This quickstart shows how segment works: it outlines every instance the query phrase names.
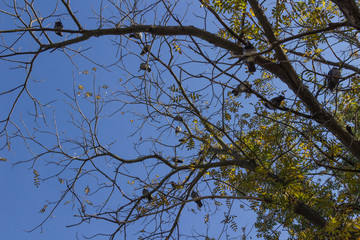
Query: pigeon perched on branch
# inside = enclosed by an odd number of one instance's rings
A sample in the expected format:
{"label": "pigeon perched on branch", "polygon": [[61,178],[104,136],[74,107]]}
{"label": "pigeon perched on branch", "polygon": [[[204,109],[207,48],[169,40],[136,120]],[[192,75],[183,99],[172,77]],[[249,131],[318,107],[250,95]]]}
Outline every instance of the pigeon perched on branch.
{"label": "pigeon perched on branch", "polygon": [[151,202],[153,198],[152,197],[150,194],[150,193],[145,187],[142,192],[143,196],[144,197],[150,202]]}
{"label": "pigeon perched on branch", "polygon": [[[200,197],[198,193],[194,191],[192,191],[191,194],[191,198],[196,199],[194,198],[199,198]],[[203,204],[202,203],[200,199],[198,200],[195,201],[195,203],[199,206],[197,207],[201,208]]]}
{"label": "pigeon perched on branch", "polygon": [[354,135],[350,126],[348,125],[347,124],[346,129],[352,136]]}
{"label": "pigeon perched on branch", "polygon": [[147,53],[150,52],[150,46],[149,45],[145,45],[142,50],[140,54],[142,56]]}
{"label": "pigeon perched on branch", "polygon": [[267,109],[275,110],[277,109],[285,98],[284,96],[279,96],[277,97],[276,97],[270,100],[270,103],[272,104],[267,103],[266,101],[265,106],[265,107],[269,108]]}
{"label": "pigeon perched on branch", "polygon": [[183,120],[182,116],[178,115],[174,117],[174,120],[177,121],[184,122],[184,118]]}
{"label": "pigeon perched on branch", "polygon": [[183,129],[179,126],[178,125],[175,129],[175,134],[178,135],[182,130]]}
{"label": "pigeon perched on branch", "polygon": [[185,162],[183,160],[176,157],[172,158],[172,161],[176,164]]}
{"label": "pigeon perched on branch", "polygon": [[171,181],[171,185],[173,189],[177,189],[181,186],[173,181]]}
{"label": "pigeon perched on branch", "polygon": [[140,70],[142,70],[146,71],[151,72],[151,69],[148,63],[141,63],[140,66]]}
{"label": "pigeon perched on branch", "polygon": [[62,36],[63,36],[63,33],[60,31],[63,30],[63,25],[61,21],[60,20],[59,18],[55,23],[54,28],[54,29],[58,31],[54,31],[57,35]]}
{"label": "pigeon perched on branch", "polygon": [[[250,72],[254,72],[256,71],[255,62],[255,56],[248,56],[250,57],[246,57],[245,60],[246,63]],[[247,41],[243,50],[244,54],[247,55],[251,55],[256,53],[256,48],[248,41]]]}
{"label": "pigeon perched on branch", "polygon": [[250,93],[251,93],[250,89],[247,88],[251,88],[252,85],[247,81],[243,81],[245,82],[239,84],[233,91],[232,89],[232,93],[233,93],[235,97],[239,95],[239,94],[243,92]]}
{"label": "pigeon perched on branch", "polygon": [[182,144],[186,143],[188,139],[187,137],[182,137],[184,138],[179,139],[179,142]]}
{"label": "pigeon perched on branch", "polygon": [[140,31],[139,33],[137,32],[135,33],[133,33],[129,34],[129,36],[130,38],[139,39],[139,40],[142,39],[142,34]]}
{"label": "pigeon perched on branch", "polygon": [[335,67],[329,71],[327,76],[326,78],[327,88],[331,91],[333,91],[337,86],[341,77],[341,74],[339,69]]}

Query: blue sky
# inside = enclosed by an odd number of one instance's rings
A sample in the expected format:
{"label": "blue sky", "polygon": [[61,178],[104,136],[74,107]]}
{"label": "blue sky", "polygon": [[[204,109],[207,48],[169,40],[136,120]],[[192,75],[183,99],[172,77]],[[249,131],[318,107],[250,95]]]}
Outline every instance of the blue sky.
{"label": "blue sky", "polygon": [[[99,221],[70,228],[65,227],[78,222],[73,216],[78,210],[64,200],[41,229],[37,229],[31,233],[27,233],[23,230],[30,230],[42,222],[49,212],[39,213],[47,201],[55,201],[65,188],[65,184],[58,182],[58,176],[41,183],[38,188],[34,184],[34,168],[44,178],[51,176],[60,170],[44,161],[56,161],[57,155],[52,160],[50,155],[33,165],[32,162],[12,166],[13,163],[31,158],[24,142],[19,139],[11,139],[11,151],[2,150],[0,157],[6,157],[8,162],[0,162],[0,175],[1,185],[0,210],[2,214],[0,220],[3,239],[75,239],[76,234],[89,236],[99,233],[111,233],[116,227]],[[34,127],[43,130],[54,131],[54,116],[61,135],[76,138],[81,138],[81,132],[72,126],[70,115],[80,118],[69,107],[70,100],[63,92],[72,96],[73,91],[82,93],[78,99],[81,108],[89,117],[93,116],[94,108],[89,99],[84,97],[84,93],[89,91],[100,95],[101,101],[119,88],[126,81],[129,74],[115,66],[109,68],[110,72],[78,56],[71,57],[76,67],[60,49],[40,55],[37,59],[28,88],[32,95],[44,104],[50,102],[50,107],[45,109],[46,123],[40,119],[36,123],[31,115],[34,111],[32,102],[27,95],[23,94],[11,118],[23,130],[22,119],[31,135]],[[121,100],[126,101],[126,97],[116,102],[109,102],[101,115],[102,117],[99,127],[99,138],[105,145],[116,141],[110,150],[124,158],[135,158],[138,154],[134,149],[134,142],[139,142],[139,135],[130,136],[141,124],[137,116],[129,112],[146,113],[144,106],[130,105],[123,109],[119,110],[122,106]],[[201,211],[197,210],[194,203],[188,203],[180,221],[182,231],[190,234],[197,229],[203,232],[209,231],[209,236],[218,238],[223,225],[219,223],[227,209],[223,207],[215,213],[215,207],[212,200],[207,199]],[[120,58],[116,51],[118,50],[114,43],[120,41],[119,37],[100,37],[72,46],[76,49],[92,48],[86,52],[87,56],[106,66],[115,62]],[[20,69],[10,70],[11,64],[1,61],[0,70],[2,72],[1,91],[13,88],[24,80],[25,71]],[[91,7],[97,6],[97,1],[86,5],[75,1],[70,4],[82,24],[89,29],[96,28],[96,20],[90,19]],[[251,229],[254,219],[252,214],[239,208],[240,204],[247,205],[245,201],[234,200],[232,209],[239,227],[247,226],[247,232]],[[76,187],[81,191],[90,186],[90,196],[98,180],[107,181],[100,176],[89,176],[79,181]],[[141,75],[138,71],[140,58],[136,55],[127,57],[123,67],[130,72]],[[119,180],[126,191],[135,196],[141,196],[140,182],[130,186],[126,183],[127,178]],[[15,94],[0,96],[0,107],[3,111],[0,115],[3,119],[9,108],[9,102],[13,101]],[[127,167],[128,172],[134,172],[145,180],[146,169],[143,164]],[[150,139],[160,131],[154,127],[146,126],[142,131],[142,139]],[[109,174],[113,174],[116,164],[112,161],[99,162],[100,167]],[[166,144],[177,142],[181,136],[175,137],[172,131],[165,131],[162,139]],[[1,19],[0,29],[11,29],[13,22],[11,18],[0,15]],[[202,22],[188,13],[190,17],[183,21],[184,25],[194,25],[202,28]],[[48,134],[40,134],[38,139],[49,145],[56,144],[54,137]],[[197,64],[189,68],[194,73],[212,69],[209,65]],[[137,53],[142,49],[133,42],[123,39],[125,46]],[[69,17],[60,17],[66,29],[76,29]],[[142,146],[140,154],[152,154],[152,143]],[[48,13],[53,9],[55,2],[36,7]],[[49,33],[54,43],[67,37],[71,39],[70,33],[61,38],[53,33]],[[129,227],[129,232],[138,230],[145,223],[141,221]],[[206,226],[203,222],[206,213],[210,213],[210,228],[206,231]],[[17,44],[25,49],[34,43],[28,39]],[[202,86],[204,80],[199,79],[191,82],[193,88]],[[173,157],[173,152],[159,148],[155,151],[163,151],[165,157]],[[109,204],[113,208],[120,206],[115,195]],[[243,106],[248,106],[254,101],[254,97],[242,100]],[[73,176],[73,172],[69,171],[59,175],[64,179]],[[184,147],[177,149],[179,156],[185,155],[188,151]],[[229,86],[236,86],[237,82],[224,77],[224,82],[229,82]],[[198,186],[202,195],[209,194],[205,186]],[[157,22],[148,19],[139,21],[146,24],[152,24]],[[46,20],[47,26],[51,27],[56,18]],[[165,81],[173,81],[168,73],[162,76]],[[103,200],[101,194],[93,195],[93,200]],[[163,167],[155,167],[162,175],[167,169]],[[216,32],[216,26],[208,25],[208,31]],[[80,150],[68,148],[72,154],[79,154]],[[57,9],[58,14],[65,13],[64,7]],[[249,77],[242,69],[238,75]],[[167,60],[168,54],[164,50],[161,55]],[[145,166],[151,166],[155,161],[148,161]],[[41,151],[39,147],[32,145],[33,150]],[[244,111],[252,111],[251,107],[245,107]],[[234,236],[241,236],[241,228]],[[196,4],[194,12],[201,11]],[[180,175],[178,181],[183,180],[184,175]],[[158,173],[152,172],[150,176],[154,177]],[[79,85],[84,86],[83,90],[79,90]],[[155,41],[154,49],[159,47]],[[215,54],[209,58],[217,59]],[[16,130],[11,126],[11,132]],[[3,138],[1,144],[5,143]]]}

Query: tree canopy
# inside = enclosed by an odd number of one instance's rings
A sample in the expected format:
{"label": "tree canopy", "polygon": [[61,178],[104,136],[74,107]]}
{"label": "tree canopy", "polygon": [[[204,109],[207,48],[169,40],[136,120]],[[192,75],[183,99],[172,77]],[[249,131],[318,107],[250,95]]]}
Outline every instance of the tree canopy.
{"label": "tree canopy", "polygon": [[[89,224],[98,233],[85,236],[90,238],[125,239],[209,239],[248,239],[252,236],[265,239],[358,239],[360,235],[360,164],[359,98],[360,88],[359,50],[360,13],[359,4],[353,0],[333,1],[208,0],[182,1],[110,0],[75,3],[65,0],[48,2],[5,0],[0,6],[2,19],[0,53],[2,76],[0,94],[3,104],[0,122],[1,150],[1,161],[15,165],[22,164],[31,168],[36,186],[53,181],[54,188],[61,189],[61,193],[48,201],[40,211],[44,218],[34,229],[46,227],[51,215],[65,204],[73,210],[74,216],[69,218],[69,228]],[[250,211],[256,218],[255,222],[245,225],[240,221]],[[197,227],[191,231],[184,225],[196,222]],[[107,225],[107,229],[96,229],[99,223]],[[208,229],[212,225],[219,224],[223,227]]]}

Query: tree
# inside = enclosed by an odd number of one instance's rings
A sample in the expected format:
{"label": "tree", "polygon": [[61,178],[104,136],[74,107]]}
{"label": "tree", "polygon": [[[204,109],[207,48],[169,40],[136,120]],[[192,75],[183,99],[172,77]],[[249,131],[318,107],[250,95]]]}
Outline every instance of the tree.
{"label": "tree", "polygon": [[[358,62],[360,7],[354,0],[334,1],[259,1],[254,0],[184,1],[103,1],[96,3],[91,12],[63,0],[45,7],[34,1],[10,1],[1,5],[1,15],[10,25],[0,31],[2,39],[0,58],[3,65],[9,68],[8,77],[18,71],[25,73],[19,84],[6,83],[1,93],[3,100],[12,104],[1,115],[1,131],[2,147],[17,151],[22,141],[31,156],[26,160],[20,160],[15,163],[31,164],[37,185],[47,180],[58,179],[64,190],[57,200],[45,205],[41,211],[48,216],[37,226],[41,228],[61,204],[71,204],[76,211],[74,228],[80,224],[105,222],[114,229],[109,232],[101,232],[91,237],[105,236],[111,239],[135,235],[140,239],[178,239],[186,236],[201,239],[217,236],[238,236],[237,230],[242,227],[244,240],[252,229],[238,225],[239,209],[252,210],[257,216],[256,235],[266,239],[292,238],[301,239],[356,239],[360,236],[359,201],[359,167],[360,154],[358,105],[360,84]],[[55,93],[44,99],[41,94],[32,94],[47,66],[36,66],[44,58],[49,63],[58,56],[66,56],[74,67],[72,89],[61,89],[66,105],[53,101]],[[201,211],[205,212],[204,224],[218,221],[210,216],[227,209],[221,222],[225,227],[214,233],[201,228],[190,233],[182,231],[182,216],[191,208],[194,216],[199,210],[194,202],[202,202]],[[328,71],[338,67],[342,77],[331,92],[327,86]],[[109,48],[113,55],[93,54],[89,45],[104,52]],[[56,71],[71,72],[62,59]],[[118,81],[105,81],[107,75],[110,71],[117,75]],[[247,89],[235,96],[231,93],[240,84]],[[247,71],[246,62],[255,62],[256,71]],[[280,105],[270,101],[277,96],[286,96]],[[248,41],[257,49],[243,52]],[[128,153],[128,142],[133,144],[135,152]],[[61,21],[64,28],[54,28],[54,23]],[[353,128],[353,135],[346,130],[347,125]],[[32,107],[22,108],[30,100]],[[47,173],[36,170],[44,167]],[[128,129],[134,131],[128,138]]]}

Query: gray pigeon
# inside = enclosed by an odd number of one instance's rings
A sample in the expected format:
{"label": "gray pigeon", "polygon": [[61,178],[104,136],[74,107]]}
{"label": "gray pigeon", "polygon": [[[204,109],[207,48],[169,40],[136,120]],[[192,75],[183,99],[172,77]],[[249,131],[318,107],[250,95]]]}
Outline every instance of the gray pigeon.
{"label": "gray pigeon", "polygon": [[[56,30],[63,30],[63,25],[61,21],[60,20],[59,18],[55,23],[54,28]],[[63,36],[63,33],[60,31],[54,31],[57,35],[62,36]]]}
{"label": "gray pigeon", "polygon": [[247,81],[243,81],[245,82],[239,84],[233,91],[232,89],[232,93],[233,93],[235,97],[239,95],[239,94],[243,92],[250,93],[252,92],[247,88],[251,88],[252,85]]}
{"label": "gray pigeon", "polygon": [[141,53],[139,54],[142,56],[147,53],[150,52],[150,46],[149,45],[145,45],[143,48]]}
{"label": "gray pigeon", "polygon": [[[191,198],[195,199],[193,198],[199,198],[200,197],[198,193],[194,191],[192,191],[191,194]],[[196,200],[195,203],[199,206],[197,207],[201,208],[203,204],[202,204],[201,200]]]}
{"label": "gray pigeon", "polygon": [[178,135],[182,130],[183,129],[179,126],[178,125],[175,129],[175,134]]}
{"label": "gray pigeon", "polygon": [[145,63],[141,63],[140,66],[140,70],[142,70],[146,71],[151,72],[151,68],[150,68],[149,64]]}
{"label": "gray pigeon", "polygon": [[135,33],[131,33],[129,36],[130,38],[139,39],[139,40],[142,39],[142,33],[141,32],[137,32]]}
{"label": "gray pigeon", "polygon": [[142,192],[143,196],[143,197],[147,198],[148,201],[151,202],[153,198],[152,197],[150,194],[150,193],[145,187]]}
{"label": "gray pigeon", "polygon": [[329,71],[327,76],[326,79],[327,86],[330,91],[332,91],[336,88],[341,77],[341,74],[339,69],[335,67]]}
{"label": "gray pigeon", "polygon": [[[247,55],[251,55],[255,53],[256,53],[256,48],[248,41],[247,41],[243,50],[244,54]],[[250,57],[245,58],[245,61],[247,65],[250,72],[254,72],[256,71],[255,62],[254,64],[255,58],[254,56],[250,56]]]}
{"label": "gray pigeon", "polygon": [[266,101],[265,106],[265,107],[269,108],[267,109],[275,110],[277,109],[285,98],[284,96],[279,96],[277,97],[276,97],[270,100],[270,103],[272,104],[267,103]]}

